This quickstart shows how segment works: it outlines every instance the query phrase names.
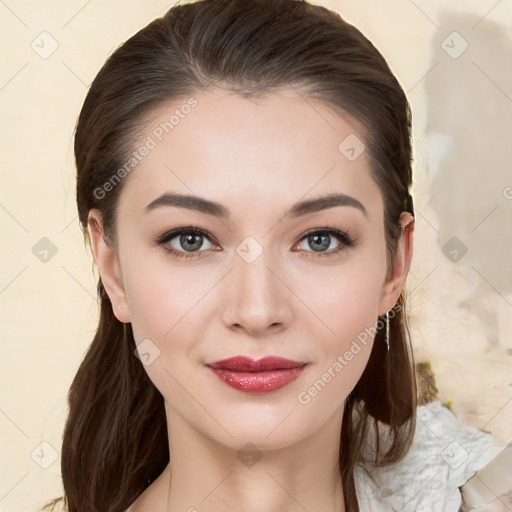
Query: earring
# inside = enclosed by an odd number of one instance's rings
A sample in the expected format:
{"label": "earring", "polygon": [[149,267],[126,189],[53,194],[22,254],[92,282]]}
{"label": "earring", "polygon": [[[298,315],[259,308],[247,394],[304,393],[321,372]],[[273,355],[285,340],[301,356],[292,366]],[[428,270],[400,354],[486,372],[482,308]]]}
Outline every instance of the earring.
{"label": "earring", "polygon": [[390,334],[389,315],[389,311],[387,311],[386,314],[386,340],[387,350],[389,353],[390,343]]}

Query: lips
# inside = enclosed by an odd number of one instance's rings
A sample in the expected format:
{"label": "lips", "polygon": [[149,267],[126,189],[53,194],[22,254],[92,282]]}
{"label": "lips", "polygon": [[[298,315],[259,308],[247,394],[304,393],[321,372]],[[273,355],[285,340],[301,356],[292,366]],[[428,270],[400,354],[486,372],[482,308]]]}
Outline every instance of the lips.
{"label": "lips", "polygon": [[251,359],[246,357],[239,356],[207,364],[211,371],[223,382],[234,389],[247,393],[259,394],[272,392],[280,389],[298,378],[308,363],[294,361],[278,357],[269,356],[258,360]]}
{"label": "lips", "polygon": [[283,358],[271,356],[256,360],[240,356],[238,356],[206,364],[210,367],[214,369],[234,371],[235,372],[258,372],[276,370],[292,369],[299,368],[308,364],[304,362],[299,362]]}

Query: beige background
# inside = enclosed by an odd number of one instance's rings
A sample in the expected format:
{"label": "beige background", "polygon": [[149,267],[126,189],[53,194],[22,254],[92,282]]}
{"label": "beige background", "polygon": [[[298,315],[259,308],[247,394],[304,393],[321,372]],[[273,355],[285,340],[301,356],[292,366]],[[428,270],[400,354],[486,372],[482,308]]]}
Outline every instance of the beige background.
{"label": "beige background", "polygon": [[[383,53],[408,95],[413,111],[415,150],[415,179],[414,194],[417,216],[414,262],[409,281],[412,330],[417,360],[431,360],[442,400],[451,402],[461,421],[492,432],[504,442],[512,441],[512,106],[512,3],[508,0],[364,0],[331,0],[317,3],[333,8],[362,30]],[[83,243],[76,213],[72,139],[74,126],[88,86],[107,56],[126,38],[157,16],[162,15],[171,4],[163,0],[58,0],[0,0],[0,31],[4,62],[0,70],[0,106],[2,117],[0,219],[2,247],[0,285],[1,336],[0,371],[0,511],[35,511],[51,498],[61,494],[59,452],[66,411],[66,392],[96,328],[97,308],[92,260]],[[40,251],[53,247],[45,256]]]}

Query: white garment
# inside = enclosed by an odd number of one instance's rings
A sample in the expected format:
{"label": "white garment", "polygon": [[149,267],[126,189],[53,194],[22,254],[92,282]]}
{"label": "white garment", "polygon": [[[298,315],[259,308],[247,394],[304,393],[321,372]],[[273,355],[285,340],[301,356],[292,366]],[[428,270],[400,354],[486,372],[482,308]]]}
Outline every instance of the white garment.
{"label": "white garment", "polygon": [[[398,463],[380,468],[356,465],[354,477],[361,512],[458,512],[469,508],[461,509],[463,502],[460,486],[464,485],[476,472],[485,466],[504,450],[505,445],[492,436],[460,422],[453,413],[443,406],[438,400],[418,407],[416,429],[413,442],[407,455]],[[506,460],[508,465],[512,464],[512,456]],[[505,506],[497,510],[512,510]],[[512,489],[512,481],[510,486],[507,490]]]}

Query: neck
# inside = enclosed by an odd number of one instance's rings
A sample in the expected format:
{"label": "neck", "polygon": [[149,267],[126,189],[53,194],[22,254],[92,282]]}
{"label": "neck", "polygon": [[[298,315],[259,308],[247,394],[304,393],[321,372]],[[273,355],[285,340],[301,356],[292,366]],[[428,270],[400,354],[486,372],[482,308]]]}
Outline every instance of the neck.
{"label": "neck", "polygon": [[319,510],[331,512],[345,512],[338,458],[342,415],[342,405],[338,408],[329,420],[318,430],[296,443],[275,448],[267,446],[261,449],[246,440],[237,443],[243,450],[227,446],[203,435],[192,427],[166,405],[171,461],[160,477],[160,505],[158,509],[173,512],[179,510],[190,512],[211,512],[221,510],[243,510],[247,512],[264,512],[282,510],[290,511]]}

